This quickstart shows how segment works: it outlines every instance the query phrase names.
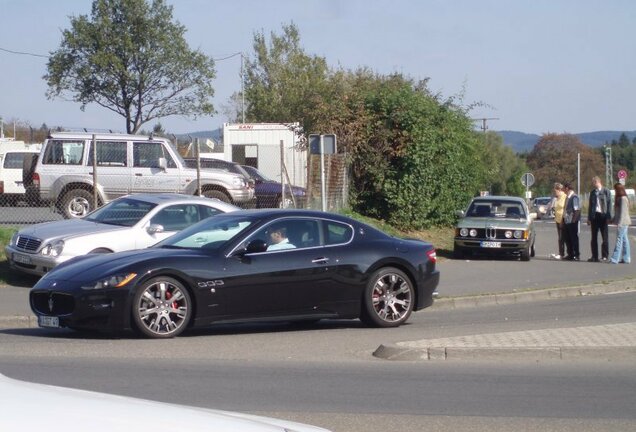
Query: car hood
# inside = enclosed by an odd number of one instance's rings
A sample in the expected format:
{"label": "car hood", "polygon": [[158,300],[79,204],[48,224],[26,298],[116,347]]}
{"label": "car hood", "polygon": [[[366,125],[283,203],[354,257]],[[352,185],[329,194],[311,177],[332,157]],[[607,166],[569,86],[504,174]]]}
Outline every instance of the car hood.
{"label": "car hood", "polygon": [[[195,431],[275,432],[291,431],[302,432],[329,432],[324,429],[308,425],[265,417],[172,404],[95,392],[27,382],[11,379],[0,374],[0,391],[3,409],[3,414],[0,418],[0,430],[7,431],[25,430],[30,431],[66,432],[85,431],[89,424],[91,432],[109,432],[123,430],[144,430],[149,428],[149,417],[139,413],[160,413],[160,418],[156,421],[150,420],[152,432]],[[72,421],[63,421],[68,415],[72,416]],[[33,415],[35,409],[38,415]]]}
{"label": "car hood", "polygon": [[134,271],[130,266],[137,266],[150,260],[168,259],[173,261],[181,256],[187,258],[200,255],[201,251],[189,249],[176,249],[150,248],[148,249],[132,250],[108,254],[90,254],[79,256],[67,261],[56,267],[48,273],[36,284],[34,288],[49,287],[52,280],[58,281],[87,282],[97,280],[102,277],[120,272]]}
{"label": "car hood", "polygon": [[131,228],[106,224],[89,221],[82,219],[70,219],[65,220],[44,223],[21,229],[19,232],[20,235],[26,235],[38,238],[44,241],[81,236],[88,234],[119,231]]}
{"label": "car hood", "polygon": [[518,219],[487,217],[465,217],[458,222],[457,227],[460,228],[478,228],[495,227],[500,228],[523,229],[528,227],[529,224],[526,218]]}

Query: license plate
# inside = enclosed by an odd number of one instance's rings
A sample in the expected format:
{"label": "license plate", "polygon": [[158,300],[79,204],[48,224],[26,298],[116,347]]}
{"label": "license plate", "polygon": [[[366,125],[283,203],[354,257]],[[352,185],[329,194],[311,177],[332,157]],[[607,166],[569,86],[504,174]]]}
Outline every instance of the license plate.
{"label": "license plate", "polygon": [[59,323],[59,319],[58,317],[48,316],[39,316],[38,319],[38,323],[40,327],[56,328],[60,327]]}
{"label": "license plate", "polygon": [[481,247],[484,248],[501,248],[501,242],[486,241],[482,241],[481,243]]}
{"label": "license plate", "polygon": [[16,262],[29,265],[31,264],[31,258],[27,255],[25,255],[17,253],[13,253],[13,254],[12,258],[14,262]]}

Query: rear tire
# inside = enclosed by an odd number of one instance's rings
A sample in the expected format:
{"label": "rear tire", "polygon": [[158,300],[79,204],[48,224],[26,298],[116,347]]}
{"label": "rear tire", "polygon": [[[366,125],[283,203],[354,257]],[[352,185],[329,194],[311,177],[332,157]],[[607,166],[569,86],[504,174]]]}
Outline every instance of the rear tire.
{"label": "rear tire", "polygon": [[63,198],[60,205],[62,213],[66,219],[71,219],[82,218],[92,211],[94,210],[93,205],[93,195],[88,191],[84,189],[74,189],[66,193]]}
{"label": "rear tire", "polygon": [[370,278],[364,293],[360,319],[366,325],[374,327],[396,327],[406,322],[414,308],[415,298],[415,290],[409,277],[401,270],[391,267],[386,267],[375,271]]}

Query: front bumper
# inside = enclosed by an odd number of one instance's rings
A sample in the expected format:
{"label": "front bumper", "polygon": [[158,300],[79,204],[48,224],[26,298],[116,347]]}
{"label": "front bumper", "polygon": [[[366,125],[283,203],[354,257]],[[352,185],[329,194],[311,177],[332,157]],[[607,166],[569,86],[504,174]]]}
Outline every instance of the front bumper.
{"label": "front bumper", "polygon": [[28,253],[10,246],[5,246],[5,253],[8,261],[11,268],[22,272],[39,276],[42,276],[55,267],[71,257],[53,257],[44,255],[37,253]]}
{"label": "front bumper", "polygon": [[29,294],[30,307],[41,323],[41,317],[56,317],[59,321],[59,327],[67,327],[75,329],[110,331],[130,329],[130,314],[125,312],[130,310],[129,290],[125,289],[95,290],[83,290],[79,288],[67,290],[64,281],[55,281],[55,286],[51,286],[52,282],[40,280]]}
{"label": "front bumper", "polygon": [[243,188],[239,189],[232,189],[228,190],[233,202],[238,205],[244,204],[248,205],[254,198],[254,190],[249,188]]}
{"label": "front bumper", "polygon": [[[466,251],[471,251],[483,253],[497,254],[500,253],[517,253],[529,247],[530,243],[530,239],[495,239],[495,240],[480,238],[473,238],[457,237],[454,239],[454,243],[456,250],[458,247]],[[494,243],[498,243],[500,247],[490,247]]]}

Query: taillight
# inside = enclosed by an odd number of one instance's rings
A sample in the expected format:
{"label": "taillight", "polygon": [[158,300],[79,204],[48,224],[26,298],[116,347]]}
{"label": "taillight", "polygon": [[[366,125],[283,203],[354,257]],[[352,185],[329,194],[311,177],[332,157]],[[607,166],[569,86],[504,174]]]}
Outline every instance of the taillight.
{"label": "taillight", "polygon": [[39,188],[40,186],[40,177],[38,173],[36,172],[35,171],[32,175],[32,184],[37,187]]}
{"label": "taillight", "polygon": [[428,251],[427,250],[426,254],[430,262],[436,263],[437,260],[436,251],[435,249],[432,249]]}

